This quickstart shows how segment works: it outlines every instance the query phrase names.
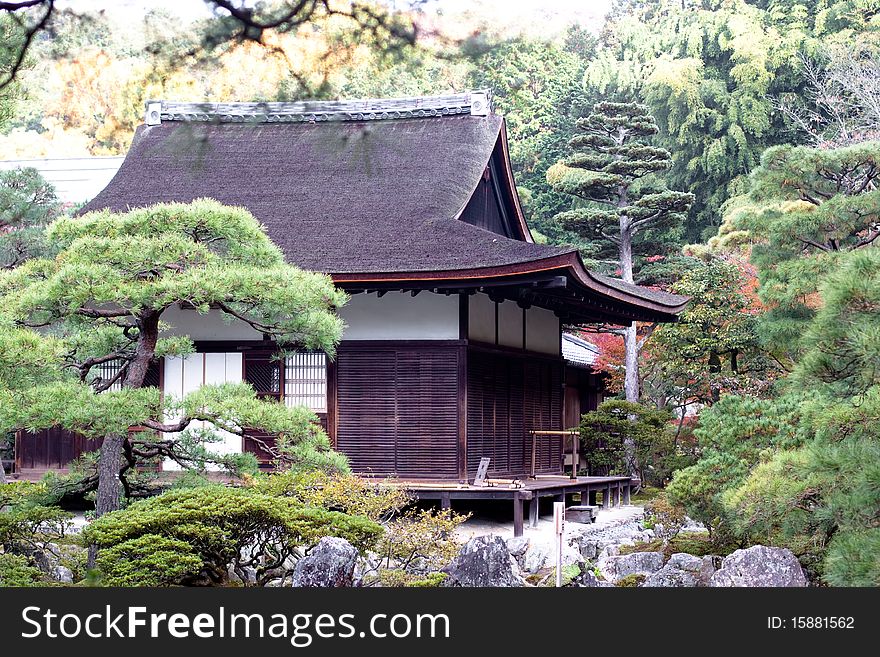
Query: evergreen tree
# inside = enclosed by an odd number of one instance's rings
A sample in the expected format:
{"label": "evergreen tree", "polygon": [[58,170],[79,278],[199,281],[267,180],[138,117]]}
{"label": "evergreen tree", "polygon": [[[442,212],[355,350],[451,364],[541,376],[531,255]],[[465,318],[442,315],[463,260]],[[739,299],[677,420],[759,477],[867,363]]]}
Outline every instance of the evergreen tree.
{"label": "evergreen tree", "polygon": [[839,265],[841,257],[848,252],[869,248],[880,235],[880,191],[876,188],[880,175],[880,142],[866,142],[856,145],[834,149],[782,146],[769,149],[762,158],[761,166],[752,173],[749,202],[738,205],[732,212],[730,223],[733,227],[747,230],[753,243],[752,261],[758,267],[761,300],[771,310],[761,315],[759,329],[766,345],[791,367],[799,358],[802,338],[821,304],[819,289],[823,276]]}
{"label": "evergreen tree", "polygon": [[[182,304],[204,315],[213,309],[230,319],[244,322],[287,350],[303,346],[333,353],[343,325],[333,310],[347,299],[326,276],[305,272],[284,263],[283,255],[247,210],[225,207],[210,199],[188,204],[165,204],[118,214],[107,211],[54,221],[46,232],[61,248],[55,259],[32,259],[0,276],[0,430],[32,430],[60,426],[90,438],[104,439],[95,471],[87,472],[80,490],[97,489],[97,514],[119,509],[122,488],[131,493],[129,480],[142,458],[170,458],[187,467],[200,466],[210,457],[204,444],[217,437],[211,430],[196,429],[199,420],[242,436],[246,427],[279,434],[279,443],[293,462],[303,467],[345,468],[344,458],[331,451],[328,441],[309,410],[260,400],[246,383],[205,386],[181,399],[165,397],[145,384],[150,363],[159,357],[184,355],[194,350],[190,338],[166,333],[165,311]],[[117,374],[105,379],[100,376],[101,364],[119,364]],[[237,461],[227,458],[226,465],[233,468],[244,463],[245,455]],[[143,427],[144,431],[130,432],[130,427]]]}
{"label": "evergreen tree", "polygon": [[662,325],[652,334],[642,366],[645,394],[665,404],[674,403],[683,413],[689,404],[709,405],[718,401],[722,393],[737,392],[766,393],[776,373],[774,365],[760,349],[757,333],[755,299],[747,293],[747,276],[738,265],[715,256],[706,261],[691,259],[690,266],[672,286],[672,292],[690,297],[690,304],[681,314],[678,322]]}
{"label": "evergreen tree", "polygon": [[[578,134],[568,142],[575,153],[548,170],[547,179],[557,191],[573,195],[583,202],[583,206],[557,215],[556,222],[586,239],[603,240],[616,247],[618,263],[623,281],[634,283],[633,250],[634,237],[641,231],[651,228],[668,227],[680,223],[693,198],[692,194],[667,190],[656,174],[670,168],[671,154],[664,149],[650,145],[646,140],[657,133],[657,125],[646,106],[634,103],[599,102],[591,113],[577,121]],[[638,366],[639,339],[635,323],[625,328],[626,365],[625,393],[627,401],[635,403],[639,401]]]}
{"label": "evergreen tree", "polygon": [[802,98],[807,96],[802,57],[814,58],[833,44],[848,43],[860,37],[877,38],[876,0],[617,0],[603,31],[597,55],[590,64],[585,79],[587,87],[607,98],[642,99],[649,105],[661,128],[657,143],[674,153],[669,185],[695,193],[696,198],[685,225],[688,241],[698,241],[715,233],[725,200],[742,192],[747,176],[767,147],[790,142],[794,136],[783,112],[773,112],[773,99],[783,94]]}
{"label": "evergreen tree", "polygon": [[33,168],[0,171],[0,269],[8,269],[19,265],[29,258],[46,254],[50,248],[45,238],[44,228],[60,214],[61,205],[52,186]]}

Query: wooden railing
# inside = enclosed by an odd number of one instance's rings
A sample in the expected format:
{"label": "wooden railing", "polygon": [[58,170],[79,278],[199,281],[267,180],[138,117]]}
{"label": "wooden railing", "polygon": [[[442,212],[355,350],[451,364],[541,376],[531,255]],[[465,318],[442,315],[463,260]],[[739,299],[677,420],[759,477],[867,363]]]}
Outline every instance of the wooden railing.
{"label": "wooden railing", "polygon": [[528,433],[531,438],[531,462],[529,478],[536,479],[536,447],[538,438],[543,436],[550,437],[571,437],[572,469],[570,479],[577,480],[578,454],[579,432],[575,430],[529,430]]}

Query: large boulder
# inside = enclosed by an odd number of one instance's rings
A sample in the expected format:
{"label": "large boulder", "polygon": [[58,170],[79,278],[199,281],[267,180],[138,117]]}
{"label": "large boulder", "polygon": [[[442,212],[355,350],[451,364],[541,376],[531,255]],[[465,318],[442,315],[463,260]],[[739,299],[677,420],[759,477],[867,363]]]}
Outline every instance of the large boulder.
{"label": "large boulder", "polygon": [[647,576],[641,586],[649,588],[677,588],[699,586],[700,578],[700,572],[703,567],[703,560],[685,552],[677,552],[671,556],[664,566],[658,571]]}
{"label": "large boulder", "polygon": [[607,581],[616,582],[625,577],[632,575],[641,575],[648,576],[660,570],[663,566],[664,557],[662,552],[635,552],[630,554],[615,556],[607,556],[601,559],[597,565],[602,575]]}
{"label": "large boulder", "polygon": [[715,561],[718,557],[706,556],[701,558],[685,553],[674,553],[660,570],[646,577],[642,587],[699,587],[708,586],[712,575],[715,570]]}
{"label": "large boulder", "polygon": [[673,553],[665,565],[689,572],[699,572],[704,565],[704,561],[702,558],[686,553]]}
{"label": "large boulder", "polygon": [[667,564],[657,572],[647,576],[641,586],[649,588],[658,587],[668,588],[689,587],[696,587],[698,584],[694,573],[682,569],[676,568]]}
{"label": "large boulder", "polygon": [[512,556],[504,539],[498,536],[489,535],[472,538],[465,544],[451,564],[443,570],[448,575],[443,586],[456,587],[520,587],[525,585],[517,564]]}
{"label": "large boulder", "polygon": [[737,550],[723,560],[720,568],[712,574],[709,586],[714,587],[804,587],[808,585],[803,569],[794,554],[788,549],[757,545],[746,549]]}
{"label": "large boulder", "polygon": [[334,537],[324,537],[313,547],[309,553],[297,562],[292,581],[292,587],[307,587],[330,588],[349,587],[353,586],[354,571],[358,561],[358,550],[345,539]]}

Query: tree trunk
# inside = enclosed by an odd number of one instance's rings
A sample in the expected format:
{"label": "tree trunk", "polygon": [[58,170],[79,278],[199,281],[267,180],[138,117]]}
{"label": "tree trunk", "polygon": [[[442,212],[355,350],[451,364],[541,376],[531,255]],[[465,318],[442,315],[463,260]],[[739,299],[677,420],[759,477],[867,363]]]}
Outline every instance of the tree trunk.
{"label": "tree trunk", "polygon": [[624,386],[626,401],[633,403],[638,403],[640,399],[639,370],[638,359],[638,340],[636,323],[634,322],[625,328],[624,336],[625,348],[625,379]]}
{"label": "tree trunk", "polygon": [[[100,452],[98,463],[98,488],[96,498],[96,518],[111,512],[120,509],[121,483],[119,474],[121,465],[124,437],[117,435],[109,435],[104,438]],[[95,545],[89,545],[88,568],[94,568],[97,549]]]}
{"label": "tree trunk", "polygon": [[[635,321],[625,328],[624,336],[625,354],[625,372],[624,389],[627,402],[638,403],[640,398],[639,371],[638,357],[639,351],[637,326]],[[634,283],[631,220],[624,214],[620,215],[620,232],[619,257],[622,279],[629,283]],[[625,456],[631,476],[638,476],[638,466],[634,441],[631,436],[626,436],[624,440]],[[622,203],[626,204],[626,194],[621,199]],[[635,421],[635,417],[631,417],[631,421]]]}
{"label": "tree trunk", "polygon": [[[639,402],[638,341],[636,323],[634,322],[625,329],[624,337],[625,345],[625,385],[626,401],[635,403]],[[632,235],[629,218],[621,214],[620,223],[620,233],[619,256],[622,279],[629,283],[634,283],[633,268]]]}
{"label": "tree trunk", "polygon": [[0,484],[5,484],[6,480],[5,469],[2,463],[2,461],[0,461]]}
{"label": "tree trunk", "polygon": [[620,228],[619,259],[622,279],[629,283],[634,283],[633,266],[632,237],[631,229],[629,225],[630,221],[625,215],[621,215],[620,220]]}
{"label": "tree trunk", "polygon": [[[98,463],[98,488],[96,496],[96,517],[119,509],[122,486],[120,478],[120,470],[123,464],[122,456],[128,436],[110,435],[105,437],[101,447]],[[139,335],[134,357],[129,364],[122,385],[127,388],[142,388],[150,363],[155,355],[155,349],[158,338],[160,312],[150,311],[142,315],[138,323]],[[93,569],[97,551],[96,546],[90,545],[88,567]]]}

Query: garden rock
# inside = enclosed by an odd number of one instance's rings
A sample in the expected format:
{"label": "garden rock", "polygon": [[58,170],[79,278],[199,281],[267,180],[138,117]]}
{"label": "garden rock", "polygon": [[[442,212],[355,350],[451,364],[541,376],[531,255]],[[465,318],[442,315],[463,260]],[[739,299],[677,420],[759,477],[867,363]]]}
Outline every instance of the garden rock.
{"label": "garden rock", "polygon": [[525,585],[516,561],[512,556],[504,539],[493,535],[474,537],[465,544],[451,564],[444,569],[448,576],[443,585],[450,587],[521,587]]}
{"label": "garden rock", "polygon": [[804,587],[808,584],[803,570],[794,554],[788,549],[757,545],[747,549],[737,550],[723,560],[721,568],[712,574],[709,585],[713,587]]}
{"label": "garden rock", "polygon": [[293,576],[292,586],[297,587],[332,588],[349,587],[353,586],[354,571],[358,561],[358,550],[344,539],[336,537],[323,537],[309,553],[298,561]]}
{"label": "garden rock", "polygon": [[698,585],[697,580],[693,572],[687,571],[667,564],[657,572],[647,576],[641,586],[651,588],[661,587],[666,588],[695,587]]}
{"label": "garden rock", "polygon": [[699,587],[708,586],[715,569],[714,561],[715,557],[709,556],[701,558],[687,553],[677,553],[672,555],[665,565],[658,571],[646,577],[642,587]]}
{"label": "garden rock", "polygon": [[591,539],[587,536],[580,535],[575,537],[571,542],[572,546],[579,550],[583,557],[588,560],[592,560],[597,558],[601,549],[601,544],[599,541]]}
{"label": "garden rock", "polygon": [[601,583],[595,574],[590,570],[586,570],[572,580],[569,586],[574,587],[580,587],[589,588],[600,587]]}
{"label": "garden rock", "polygon": [[524,555],[530,544],[530,539],[524,536],[508,538],[506,542],[510,554],[516,558],[520,558]]}
{"label": "garden rock", "polygon": [[703,566],[704,562],[702,558],[686,553],[674,553],[669,559],[666,565],[689,572],[699,572]]}
{"label": "garden rock", "polygon": [[60,583],[71,584],[74,582],[74,576],[72,571],[68,568],[62,565],[56,565],[50,574],[53,580]]}
{"label": "garden rock", "polygon": [[[556,546],[553,542],[531,543],[522,558],[522,569],[529,573],[536,573],[545,568],[556,566]],[[580,551],[569,543],[563,543],[562,550],[562,561],[563,567],[573,565],[582,566],[585,560]]]}
{"label": "garden rock", "polygon": [[605,579],[612,582],[616,582],[625,577],[632,575],[650,575],[660,570],[663,566],[663,554],[659,552],[638,552],[625,555],[605,557],[598,562],[598,568]]}

